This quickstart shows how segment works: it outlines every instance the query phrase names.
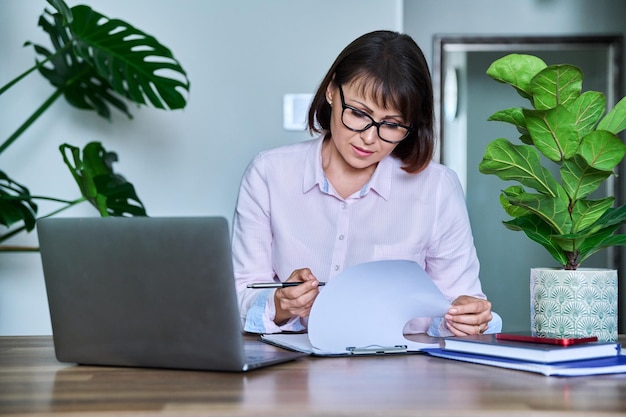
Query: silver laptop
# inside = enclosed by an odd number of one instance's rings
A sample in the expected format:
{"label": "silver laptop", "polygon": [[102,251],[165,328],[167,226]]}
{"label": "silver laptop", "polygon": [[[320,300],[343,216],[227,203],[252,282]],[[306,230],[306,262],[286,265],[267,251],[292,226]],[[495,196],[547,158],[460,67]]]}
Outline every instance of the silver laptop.
{"label": "silver laptop", "polygon": [[56,354],[58,361],[82,364],[226,371],[245,371],[298,358],[304,355],[243,337],[233,276],[229,228],[226,219],[220,217],[134,218],[49,218],[40,220],[37,226]]}

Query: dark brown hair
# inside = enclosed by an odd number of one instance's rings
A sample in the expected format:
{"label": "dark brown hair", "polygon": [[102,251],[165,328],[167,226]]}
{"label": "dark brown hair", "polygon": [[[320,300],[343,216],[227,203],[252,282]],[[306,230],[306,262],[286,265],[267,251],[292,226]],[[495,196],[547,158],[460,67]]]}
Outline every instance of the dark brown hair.
{"label": "dark brown hair", "polygon": [[433,157],[434,147],[434,109],[431,77],[423,52],[410,36],[391,31],[374,31],[361,36],[349,44],[338,56],[319,86],[311,105],[308,116],[308,127],[310,132],[330,136],[331,107],[326,100],[326,91],[331,82],[339,86],[354,81],[360,81],[359,87],[385,108],[393,107],[399,110],[405,120],[413,129],[410,135],[396,146],[392,153],[404,163],[403,169],[410,173],[417,173],[424,169]]}

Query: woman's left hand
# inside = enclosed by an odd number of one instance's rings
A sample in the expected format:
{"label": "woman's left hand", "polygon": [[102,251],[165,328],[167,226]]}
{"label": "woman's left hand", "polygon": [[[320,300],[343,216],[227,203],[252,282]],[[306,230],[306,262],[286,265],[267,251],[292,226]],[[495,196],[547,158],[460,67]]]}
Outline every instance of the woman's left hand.
{"label": "woman's left hand", "polygon": [[455,299],[447,313],[444,317],[446,321],[447,328],[456,336],[462,336],[474,334],[482,334],[488,329],[488,323],[492,320],[491,307],[491,303],[484,299],[463,295]]}

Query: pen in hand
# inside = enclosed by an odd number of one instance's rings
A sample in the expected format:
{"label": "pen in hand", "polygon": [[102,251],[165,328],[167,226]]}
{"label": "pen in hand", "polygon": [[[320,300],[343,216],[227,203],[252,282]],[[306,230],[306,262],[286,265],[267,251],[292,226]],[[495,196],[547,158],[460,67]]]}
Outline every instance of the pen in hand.
{"label": "pen in hand", "polygon": [[[291,282],[277,282],[257,283],[247,284],[247,288],[259,289],[272,288],[284,288],[297,286],[309,281],[293,281]],[[317,286],[324,286],[326,282],[319,282]]]}

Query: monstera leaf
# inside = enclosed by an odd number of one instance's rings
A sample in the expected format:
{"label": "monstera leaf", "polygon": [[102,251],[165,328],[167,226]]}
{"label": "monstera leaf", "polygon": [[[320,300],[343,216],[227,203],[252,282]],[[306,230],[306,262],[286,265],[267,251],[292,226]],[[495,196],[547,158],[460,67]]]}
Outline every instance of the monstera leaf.
{"label": "monstera leaf", "polygon": [[82,193],[103,217],[132,215],[133,216],[145,216],[146,212],[143,204],[138,197],[132,184],[126,181],[124,177],[114,172],[112,166],[118,159],[115,153],[106,151],[100,142],[91,142],[83,148],[82,156],[79,148],[66,144],[60,145],[60,150],[63,155],[63,159],[70,170]]}
{"label": "monstera leaf", "polygon": [[[77,6],[71,9],[75,20],[69,25],[76,40],[75,48],[78,54],[95,69],[101,77],[105,78],[115,91],[135,102],[141,104],[149,103],[154,107],[162,109],[178,109],[185,106],[186,99],[182,91],[188,91],[189,87],[185,72],[176,60],[169,49],[161,44],[153,37],[118,19],[109,19],[86,6]],[[175,78],[169,78],[159,74],[164,72],[175,75]]]}
{"label": "monstera leaf", "polygon": [[[39,68],[41,74],[62,91],[68,102],[76,107],[96,111],[101,117],[110,118],[110,105],[131,117],[126,105],[116,94],[140,104],[149,104],[160,109],[179,109],[186,105],[185,93],[190,89],[186,74],[169,49],[161,44],[153,37],[119,19],[110,19],[86,6],[78,5],[63,13],[44,13],[38,23],[49,36],[55,51],[51,51],[40,45],[33,45],[36,52],[46,60],[47,64]],[[174,77],[165,77],[163,73],[170,74]]]}
{"label": "monstera leaf", "polygon": [[[84,147],[82,154],[79,148],[66,144],[59,146],[64,160],[70,170],[82,193],[82,197],[71,201],[51,197],[31,195],[27,188],[8,177],[4,172],[0,171],[0,225],[10,227],[23,221],[23,226],[14,229],[0,236],[0,243],[24,230],[31,231],[35,228],[38,208],[33,200],[46,200],[64,204],[61,208],[42,217],[48,217],[84,201],[89,201],[103,217],[114,216],[147,216],[146,211],[133,186],[122,176],[114,172],[113,163],[117,161],[117,155],[113,152],[108,152],[99,142],[92,142]],[[1,246],[0,250],[12,250]]]}
{"label": "monstera leaf", "polygon": [[34,228],[36,219],[37,205],[32,201],[30,192],[26,187],[16,182],[10,178],[2,171],[0,171],[0,224],[9,227],[18,222],[24,221],[26,229],[30,231]]}

